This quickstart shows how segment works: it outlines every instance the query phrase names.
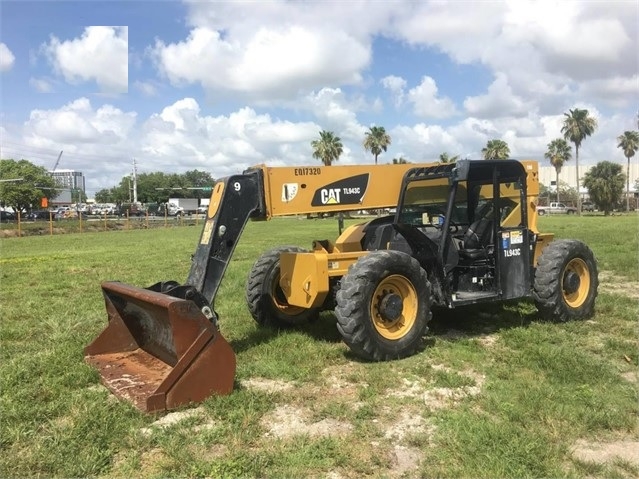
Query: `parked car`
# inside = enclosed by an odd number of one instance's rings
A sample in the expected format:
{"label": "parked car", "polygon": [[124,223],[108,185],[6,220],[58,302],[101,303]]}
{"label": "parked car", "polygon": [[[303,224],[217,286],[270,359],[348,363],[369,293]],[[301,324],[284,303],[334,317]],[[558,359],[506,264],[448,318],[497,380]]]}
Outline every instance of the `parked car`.
{"label": "parked car", "polygon": [[118,213],[119,216],[126,216],[131,217],[138,216],[136,217],[145,216],[147,211],[143,205],[134,203],[123,203],[120,207]]}
{"label": "parked car", "polygon": [[37,211],[33,211],[28,215],[28,219],[33,221],[42,220],[50,220],[51,217],[55,218],[56,213],[48,210],[39,210]]}
{"label": "parked car", "polygon": [[595,206],[592,202],[586,201],[581,204],[582,212],[584,211],[593,212],[595,211]]}
{"label": "parked car", "polygon": [[87,214],[83,212],[79,212],[75,210],[71,209],[61,209],[56,213],[55,218],[56,220],[69,219],[79,219],[79,215],[83,219],[87,219]]}
{"label": "parked car", "polygon": [[2,210],[1,212],[0,210],[0,222],[11,222],[16,220],[17,218],[15,214],[15,213],[7,211]]}
{"label": "parked car", "polygon": [[537,206],[537,211],[539,215],[552,214],[573,214],[577,213],[577,209],[573,207],[567,206],[565,204],[556,202],[551,202],[549,206]]}
{"label": "parked car", "polygon": [[90,214],[95,215],[112,215],[116,213],[116,205],[112,204],[94,204],[89,208]]}

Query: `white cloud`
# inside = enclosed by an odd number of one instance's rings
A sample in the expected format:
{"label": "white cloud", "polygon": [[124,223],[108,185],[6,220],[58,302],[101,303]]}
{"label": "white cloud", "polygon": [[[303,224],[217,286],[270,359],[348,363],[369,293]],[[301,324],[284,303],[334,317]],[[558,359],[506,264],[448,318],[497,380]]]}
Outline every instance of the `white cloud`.
{"label": "white cloud", "polygon": [[[176,42],[157,41],[151,49],[158,68],[173,85],[200,84],[210,100],[239,96],[254,106],[285,106],[323,88],[344,88],[355,85],[371,94],[372,85],[381,84],[390,95],[390,100],[397,108],[411,100],[416,115],[426,118],[447,118],[457,111],[448,88],[427,63],[411,69],[429,78],[408,92],[400,71],[369,82],[374,40],[384,36],[417,48],[444,53],[455,63],[483,68],[496,79],[492,89],[469,97],[466,106],[472,114],[526,115],[528,106],[533,104],[542,115],[564,110],[588,93],[595,92],[612,108],[627,107],[634,99],[627,87],[636,77],[638,44],[637,7],[632,1],[612,0],[607,3],[539,0],[500,2],[342,2],[327,8],[322,3],[273,0],[247,4],[240,2],[211,3],[187,0],[187,22],[192,28],[187,38]],[[369,100],[373,110],[382,113],[382,100]],[[507,98],[498,98],[497,87],[507,85]]]}
{"label": "white cloud", "polygon": [[435,80],[428,76],[424,76],[421,83],[408,91],[407,96],[408,101],[412,103],[414,113],[420,117],[427,118],[447,118],[456,114],[455,106],[452,100],[446,97],[439,97],[438,90]]}
{"label": "white cloud", "polygon": [[[26,136],[31,138],[38,146],[50,144],[64,144],[71,145],[78,144],[109,145],[125,140],[135,121],[136,113],[126,113],[108,104],[94,110],[87,98],[80,98],[68,104],[57,110],[33,110],[24,128]],[[100,151],[96,147],[96,152]]]}
{"label": "white cloud", "polygon": [[86,27],[81,37],[62,41],[53,35],[48,44],[43,44],[41,48],[56,71],[64,77],[67,82],[74,84],[90,81],[96,81],[101,93],[125,93],[128,89],[128,27],[91,26]]}
{"label": "white cloud", "polygon": [[186,98],[166,107],[158,114],[153,115],[143,124],[141,142],[142,158],[156,166],[172,169],[176,158],[180,158],[181,167],[187,169],[205,169],[217,177],[240,172],[249,166],[261,163],[272,165],[299,164],[308,164],[310,157],[310,141],[318,134],[319,126],[310,122],[296,122],[273,120],[269,115],[259,114],[250,108],[243,108],[226,116],[209,116],[201,114],[199,104],[192,98]]}
{"label": "white cloud", "polygon": [[505,16],[505,25],[510,37],[525,41],[535,46],[538,53],[549,70],[558,73],[568,73],[576,80],[588,80],[601,77],[604,70],[628,62],[623,53],[631,53],[632,42],[620,18],[616,15],[626,9],[618,2],[610,2],[610,9],[588,8],[578,2],[564,2],[544,1],[540,2],[522,1],[508,4],[509,8]]}
{"label": "white cloud", "polygon": [[345,139],[361,141],[364,135],[366,128],[358,122],[357,116],[356,112],[359,106],[349,102],[341,89],[337,88],[324,88],[319,91],[308,94],[300,103],[301,106],[311,111],[320,124],[322,129],[333,131],[344,140]]}
{"label": "white cloud", "polygon": [[0,72],[9,71],[13,66],[15,61],[15,57],[11,51],[5,43],[0,43]]}
{"label": "white cloud", "polygon": [[514,94],[511,87],[508,83],[508,78],[500,72],[494,82],[490,85],[486,94],[466,98],[464,102],[464,106],[466,110],[471,116],[492,118],[501,117],[521,116],[527,114],[534,105],[524,102],[522,98]]}
{"label": "white cloud", "polygon": [[[482,65],[495,75],[504,74],[513,96],[520,98],[524,103],[533,102],[540,104],[540,111],[563,110],[582,97],[584,92],[594,91],[613,80],[618,85],[633,82],[637,72],[639,43],[638,8],[636,2],[620,0],[605,2],[590,2],[539,0],[523,0],[504,2],[420,2],[396,5],[396,13],[385,30],[388,35],[411,44],[435,49],[449,56],[454,62],[471,65]],[[609,89],[608,104],[614,107],[628,106],[636,101],[636,89],[633,95],[624,88]]]}
{"label": "white cloud", "polygon": [[151,51],[160,70],[173,85],[200,83],[209,94],[230,91],[263,100],[294,98],[299,92],[334,84],[355,84],[361,81],[360,70],[369,64],[371,55],[370,46],[361,43],[342,31],[323,30],[298,26],[284,26],[277,28],[261,27],[248,38],[233,38],[205,27],[194,28],[185,41],[169,44],[159,40]]}
{"label": "white cloud", "polygon": [[152,97],[158,95],[158,89],[155,83],[150,81],[145,82],[136,80],[133,85],[139,91],[146,97]]}
{"label": "white cloud", "polygon": [[[425,162],[436,161],[441,153],[447,152],[452,155],[457,155],[462,148],[456,139],[445,129],[437,125],[427,125],[423,123],[419,123],[412,126],[402,125],[393,128],[390,132],[394,147],[402,152],[404,157],[413,162]],[[390,158],[398,155],[391,155]]]}
{"label": "white cloud", "polygon": [[49,93],[53,90],[53,86],[49,80],[43,78],[39,78],[31,77],[29,81],[30,86],[40,93]]}
{"label": "white cloud", "polygon": [[577,93],[581,98],[590,98],[601,102],[613,108],[621,109],[628,106],[625,99],[634,97],[636,100],[639,95],[639,74],[627,77],[616,76],[584,83],[579,86]]}
{"label": "white cloud", "polygon": [[390,75],[381,79],[380,82],[384,88],[390,92],[395,107],[399,108],[403,104],[405,95],[404,91],[407,85],[407,81],[402,78],[394,75]]}

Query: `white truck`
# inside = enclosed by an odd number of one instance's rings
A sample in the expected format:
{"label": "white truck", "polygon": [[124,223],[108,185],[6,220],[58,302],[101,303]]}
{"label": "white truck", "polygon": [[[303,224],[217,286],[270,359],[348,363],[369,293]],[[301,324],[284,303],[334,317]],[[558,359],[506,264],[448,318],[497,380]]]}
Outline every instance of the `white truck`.
{"label": "white truck", "polygon": [[537,206],[536,210],[540,216],[547,214],[577,214],[577,208],[568,206],[562,203],[556,202],[552,202],[547,206]]}
{"label": "white truck", "polygon": [[197,212],[199,204],[199,199],[195,198],[169,198],[167,205],[168,213],[171,216],[195,214]]}

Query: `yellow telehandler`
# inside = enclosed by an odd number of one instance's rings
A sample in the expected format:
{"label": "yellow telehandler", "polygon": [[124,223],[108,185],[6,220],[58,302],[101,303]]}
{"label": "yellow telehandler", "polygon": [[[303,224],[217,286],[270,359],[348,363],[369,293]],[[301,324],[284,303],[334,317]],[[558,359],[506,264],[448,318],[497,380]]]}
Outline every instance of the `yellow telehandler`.
{"label": "yellow telehandler", "polygon": [[165,410],[233,391],[236,355],[220,333],[214,305],[216,294],[246,222],[288,215],[336,213],[357,210],[383,210],[395,212],[346,228],[335,241],[314,240],[310,251],[283,245],[265,253],[254,264],[247,279],[246,298],[250,314],[259,325],[299,325],[317,316],[321,310],[333,310],[344,342],[360,357],[374,361],[392,360],[416,354],[422,346],[432,308],[449,308],[521,298],[532,298],[541,314],[558,322],[592,315],[598,286],[597,263],[591,250],[579,240],[554,240],[552,234],[538,232],[536,206],[539,187],[537,162],[508,160],[462,161],[452,164],[291,167],[254,167],[216,182],[203,229],[186,282],[163,281],[144,289],[111,281],[102,284],[108,318],[108,327],[85,349],[86,361],[98,368],[102,381],[112,392],[146,412]]}

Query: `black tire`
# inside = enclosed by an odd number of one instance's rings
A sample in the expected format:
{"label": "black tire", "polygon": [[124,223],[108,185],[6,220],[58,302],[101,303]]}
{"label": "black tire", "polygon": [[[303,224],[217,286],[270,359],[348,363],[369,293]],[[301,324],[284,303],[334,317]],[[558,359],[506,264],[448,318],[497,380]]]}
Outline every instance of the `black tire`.
{"label": "black tire", "polygon": [[533,297],[538,310],[545,317],[558,322],[587,318],[593,314],[598,285],[598,277],[597,264],[593,254],[589,247],[580,241],[574,240],[558,240],[550,243],[542,252],[539,258],[534,278]]}
{"label": "black tire", "polygon": [[249,310],[253,318],[259,325],[281,327],[297,325],[317,319],[319,312],[319,308],[310,309],[288,305],[279,284],[280,272],[280,252],[306,252],[307,250],[294,246],[281,246],[266,252],[254,263],[248,277],[246,288],[246,297]]}
{"label": "black tire", "polygon": [[542,216],[545,215],[545,210],[541,209],[542,210],[538,210],[538,215]]}
{"label": "black tire", "polygon": [[409,255],[400,251],[380,250],[371,252],[357,261],[342,279],[335,310],[337,321],[337,327],[344,340],[353,352],[364,359],[378,361],[403,358],[414,354],[421,349],[431,315],[431,287],[426,274],[417,261]]}

